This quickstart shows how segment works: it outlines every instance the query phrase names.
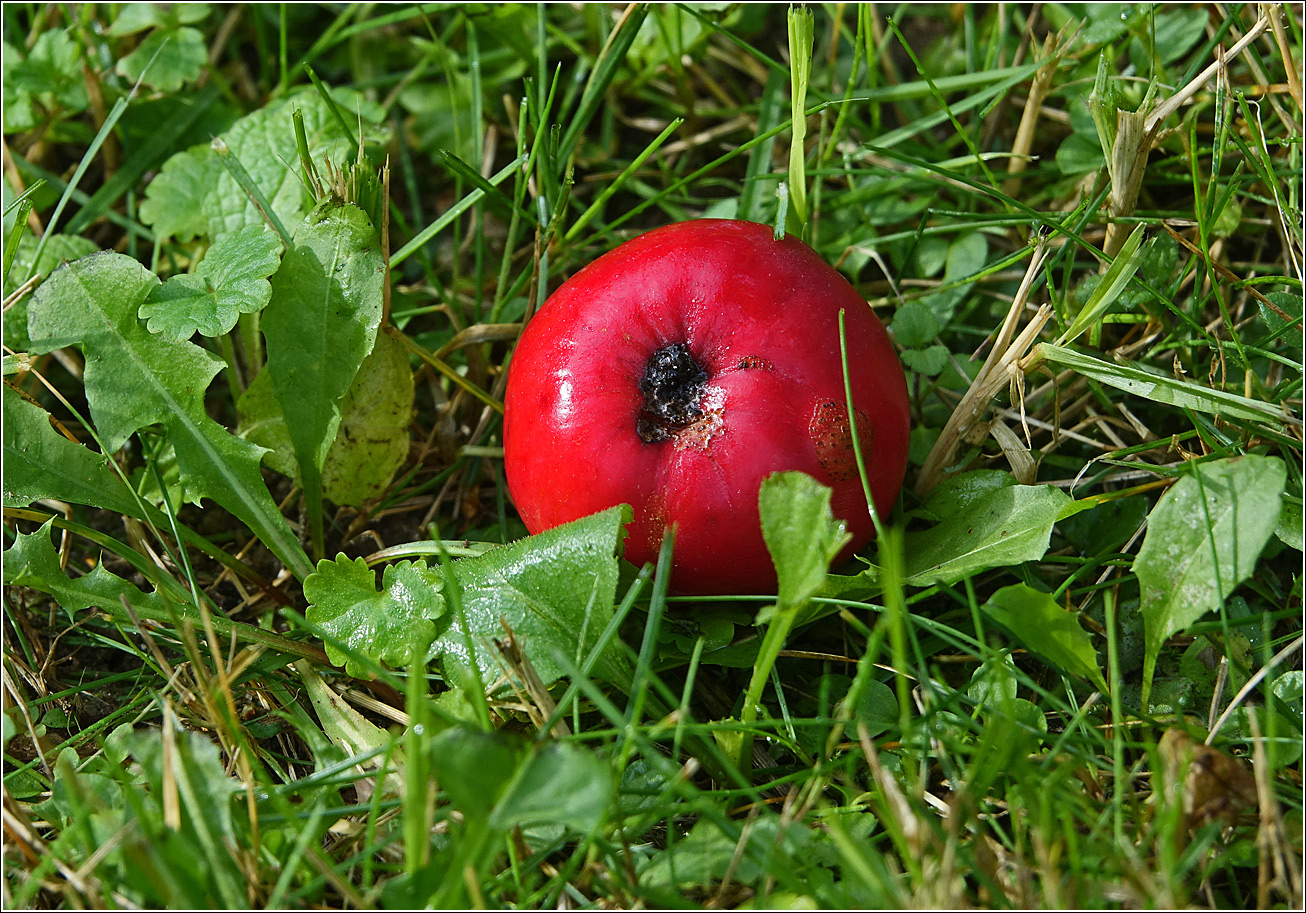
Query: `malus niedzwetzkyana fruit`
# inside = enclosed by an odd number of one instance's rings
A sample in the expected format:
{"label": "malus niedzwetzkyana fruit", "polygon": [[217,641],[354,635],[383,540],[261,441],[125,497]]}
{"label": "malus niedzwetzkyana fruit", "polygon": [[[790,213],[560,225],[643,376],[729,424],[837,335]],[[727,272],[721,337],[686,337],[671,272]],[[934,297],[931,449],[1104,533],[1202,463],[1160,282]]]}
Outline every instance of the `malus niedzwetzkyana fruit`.
{"label": "malus niedzwetzkyana fruit", "polygon": [[840,559],[865,545],[874,532],[854,457],[840,357],[839,312],[844,311],[850,380],[858,433],[875,504],[886,513],[896,501],[908,460],[909,410],[904,374],[883,326],[853,286],[803,242],[791,237],[776,241],[770,227],[744,221],[704,219],[655,229],[598,258],[561,286],[529,322],[511,359],[505,405],[504,442],[508,490],[532,534],[621,503],[634,507],[624,555],[636,565],[656,559],[665,526],[677,525],[671,586],[674,592],[702,594],[774,592],[777,578],[759,526],[759,485],[774,471],[801,470],[833,489],[832,508],[854,537]]}

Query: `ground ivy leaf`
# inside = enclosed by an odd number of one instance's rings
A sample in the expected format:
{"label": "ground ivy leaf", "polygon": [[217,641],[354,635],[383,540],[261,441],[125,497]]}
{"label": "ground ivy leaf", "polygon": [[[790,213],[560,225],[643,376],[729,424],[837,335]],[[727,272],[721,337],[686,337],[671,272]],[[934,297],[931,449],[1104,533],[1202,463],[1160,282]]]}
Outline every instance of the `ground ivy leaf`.
{"label": "ground ivy leaf", "polygon": [[16,46],[5,44],[3,89],[4,101],[4,133],[19,132],[47,121],[51,109],[61,107],[72,113],[83,111],[90,104],[81,67],[82,53],[80,46],[65,30],[49,29],[42,32],[24,58]]}
{"label": "ground ivy leaf", "polygon": [[158,29],[145,38],[135,50],[116,64],[118,73],[132,82],[139,80],[164,92],[174,92],[199,77],[207,60],[207,51],[203,35],[195,28],[181,27],[174,29]]}
{"label": "ground ivy leaf", "polygon": [[267,345],[267,366],[296,456],[306,494],[321,496],[321,472],[341,419],[341,404],[361,365],[373,347],[381,317],[384,263],[372,224],[359,207],[330,198],[317,206],[295,232],[294,243],[271,280],[272,298],[260,321]]}
{"label": "ground ivy leaf", "polygon": [[1278,522],[1286,476],[1285,464],[1279,458],[1249,455],[1197,464],[1168,490],[1149,515],[1147,532],[1133,565],[1140,587],[1140,605],[1145,627],[1144,681],[1150,681],[1158,653],[1166,640],[1220,605],[1253,570]]}
{"label": "ground ivy leaf", "polygon": [[905,347],[920,347],[932,342],[938,335],[940,328],[938,321],[933,312],[925,305],[917,301],[904,303],[893,315],[892,329],[896,343]]}
{"label": "ground ivy leaf", "polygon": [[132,516],[140,516],[139,507],[128,489],[109,467],[105,456],[70,440],[55,430],[50,421],[50,415],[41,407],[25,400],[17,391],[6,384],[3,391],[3,449],[4,455],[3,502],[6,507],[22,507],[42,499],[51,498],[99,507]]}
{"label": "ground ivy leaf", "polygon": [[[453,574],[460,589],[463,617],[450,617],[450,627],[438,637],[435,650],[469,666],[474,661],[484,676],[500,674],[500,658],[490,639],[504,637],[503,621],[507,622],[546,685],[564,674],[550,653],[555,649],[579,665],[584,660],[612,616],[618,575],[617,557],[631,509],[624,504],[491,551],[478,558],[456,560],[439,571]],[[610,653],[601,658],[595,668],[596,677],[619,685],[629,680],[630,670],[617,655]]]}
{"label": "ground ivy leaf", "polygon": [[942,372],[947,363],[948,351],[947,347],[940,344],[936,344],[924,349],[904,349],[901,353],[901,360],[906,367],[920,374],[927,376],[935,376]]}
{"label": "ground ivy leaf", "polygon": [[91,415],[107,451],[117,451],[135,431],[153,423],[163,424],[175,448],[179,465],[189,487],[210,497],[246,523],[296,576],[307,576],[313,569],[263,482],[259,467],[262,448],[233,436],[204,412],[203,394],[222,365],[217,357],[190,343],[179,343],[150,334],[136,317],[139,308],[159,281],[133,258],[106,251],[72,263],[54,272],[33,296],[29,316],[29,332],[34,352],[42,353],[66,346],[79,345],[87,356],[84,380]]}
{"label": "ground ivy leaf", "polygon": [[[315,89],[308,87],[273,101],[239,120],[220,137],[259,187],[283,223],[289,226],[302,220],[307,211],[304,189],[300,178],[292,112],[301,111],[312,160],[320,162],[324,156],[338,162],[349,148],[349,141]],[[265,224],[262,214],[224,167],[207,142],[171,157],[148,187],[139,211],[141,220],[152,227],[160,243],[171,236],[182,242],[200,235],[214,240],[243,226]],[[379,136],[375,126],[384,118],[380,108],[348,90],[335,90],[332,94],[342,110],[361,120],[366,140]]]}
{"label": "ground ivy leaf", "polygon": [[778,602],[781,607],[794,608],[808,601],[824,584],[832,560],[851,538],[842,522],[834,518],[830,508],[831,490],[800,471],[773,473],[763,483],[759,492],[759,509],[763,536],[776,568],[778,577]]}
{"label": "ground ivy leaf", "polygon": [[361,558],[351,561],[341,554],[335,561],[321,560],[315,572],[304,580],[304,591],[308,604],[305,617],[326,635],[325,649],[334,664],[344,664],[348,673],[356,677],[365,677],[370,670],[349,658],[336,644],[343,644],[353,653],[396,667],[424,660],[436,634],[435,620],[444,610],[438,577],[423,564],[405,562],[385,568],[381,589],[377,588],[374,573]]}
{"label": "ground ivy leaf", "polygon": [[931,529],[905,535],[905,545],[907,583],[917,586],[955,582],[969,575],[986,569],[1040,559],[1046,553],[1053,525],[1074,502],[1057,488],[1041,485],[1014,485],[991,490],[969,502]]}
{"label": "ground ivy leaf", "polygon": [[207,18],[210,8],[208,3],[191,3],[167,5],[140,2],[126,4],[105,33],[117,37],[128,36],[152,27],[172,28],[182,24],[192,24]]}
{"label": "ground ivy leaf", "polygon": [[281,262],[281,240],[265,223],[244,227],[215,241],[195,271],[206,278],[217,289],[227,288],[240,282],[265,280],[276,272]]}
{"label": "ground ivy leaf", "polygon": [[207,252],[194,273],[174,276],[152,291],[147,301],[139,308],[139,316],[147,321],[148,329],[178,342],[187,340],[196,332],[211,338],[225,335],[234,327],[240,314],[257,312],[266,306],[271,296],[271,285],[267,280],[280,265],[280,242],[274,232],[261,225],[251,225],[223,236]]}
{"label": "ground ivy leaf", "polygon": [[[984,233],[973,231],[962,234],[949,245],[942,285],[947,286],[980,271],[984,267],[987,257],[988,243]],[[921,299],[920,303],[931,310],[940,326],[947,326],[958,305],[970,290],[972,283],[967,283],[942,291],[932,293]]]}
{"label": "ground ivy leaf", "polygon": [[[139,309],[139,316],[147,321],[147,327],[150,332],[162,335],[175,342],[184,343],[197,331],[214,338],[227,332],[231,327],[222,328],[217,309],[217,296],[215,291],[203,277],[191,273],[171,277],[161,285],[154,288]],[[233,313],[232,326],[236,321]]]}
{"label": "ground ivy leaf", "polygon": [[1080,625],[1076,613],[1064,610],[1050,595],[1023,584],[1015,584],[996,591],[983,606],[983,611],[1024,646],[1055,668],[1088,680],[1103,693],[1107,692],[1107,684],[1097,660],[1091,637]]}

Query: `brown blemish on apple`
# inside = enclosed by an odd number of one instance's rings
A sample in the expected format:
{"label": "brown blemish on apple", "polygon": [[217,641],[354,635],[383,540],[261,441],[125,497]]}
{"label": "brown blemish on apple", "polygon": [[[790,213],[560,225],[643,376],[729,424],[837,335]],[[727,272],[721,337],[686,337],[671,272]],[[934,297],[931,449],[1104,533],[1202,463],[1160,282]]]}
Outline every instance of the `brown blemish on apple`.
{"label": "brown blemish on apple", "polygon": [[[825,399],[816,403],[809,426],[819,463],[833,481],[843,481],[857,477],[858,473],[851,429],[845,403]],[[869,417],[858,408],[855,412],[859,440],[864,460],[870,462],[870,448],[872,436]]]}

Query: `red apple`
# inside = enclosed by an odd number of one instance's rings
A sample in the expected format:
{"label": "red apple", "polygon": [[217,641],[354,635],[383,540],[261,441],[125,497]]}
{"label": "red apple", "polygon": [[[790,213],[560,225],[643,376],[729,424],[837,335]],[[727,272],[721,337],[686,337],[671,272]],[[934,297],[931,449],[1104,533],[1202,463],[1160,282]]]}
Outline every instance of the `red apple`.
{"label": "red apple", "polygon": [[903,479],[908,453],[909,411],[904,375],[886,332],[864,299],[807,245],[792,237],[776,241],[769,226],[733,220],[697,220],[653,230],[598,258],[562,285],[528,323],[510,363],[505,405],[504,442],[508,491],[532,534],[624,502],[634,507],[624,554],[636,565],[656,559],[665,526],[677,526],[671,587],[676,592],[702,594],[774,592],[777,578],[760,529],[757,492],[763,480],[776,471],[801,470],[833,489],[832,509],[854,536],[840,560],[867,543],[874,531],[854,458],[840,356],[838,313],[844,310],[850,377],[857,427],[874,501],[882,513],[892,509]]}

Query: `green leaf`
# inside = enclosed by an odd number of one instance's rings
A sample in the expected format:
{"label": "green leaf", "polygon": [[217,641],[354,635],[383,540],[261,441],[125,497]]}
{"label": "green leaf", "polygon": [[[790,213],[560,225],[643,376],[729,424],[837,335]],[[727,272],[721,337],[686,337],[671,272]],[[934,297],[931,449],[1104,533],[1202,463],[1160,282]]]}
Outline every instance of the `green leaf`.
{"label": "green leaf", "polygon": [[1100,142],[1095,134],[1089,135],[1079,132],[1073,132],[1062,141],[1055,154],[1055,162],[1062,175],[1073,175],[1084,174],[1102,168],[1105,163]]}
{"label": "green leaf", "polygon": [[1301,728],[1303,721],[1303,698],[1306,693],[1306,674],[1301,670],[1291,670],[1280,675],[1272,682],[1271,691],[1294,714],[1297,727]]}
{"label": "green leaf", "polygon": [[335,440],[328,452],[323,472],[323,492],[336,504],[358,506],[383,495],[397,470],[409,459],[410,429],[415,397],[414,377],[405,346],[389,334],[378,334],[375,346],[359,368],[341,406],[342,416]]}
{"label": "green leaf", "polygon": [[1103,693],[1107,692],[1107,684],[1097,660],[1091,637],[1080,625],[1076,614],[1065,610],[1050,595],[1023,584],[1015,584],[1003,588],[994,593],[982,607],[983,611],[1021,644],[1053,667],[1089,681]]}
{"label": "green leaf", "polygon": [[146,320],[149,331],[161,334],[177,342],[185,341],[197,332],[211,338],[226,334],[234,327],[240,314],[257,312],[266,306],[271,296],[271,286],[267,279],[280,265],[280,240],[262,224],[244,227],[222,237],[209,249],[193,274],[174,276],[155,288],[139,310],[139,316]]}
{"label": "green leaf", "polygon": [[[324,156],[338,162],[350,144],[315,89],[310,86],[273,101],[239,120],[220,137],[265,195],[281,221],[288,225],[300,222],[308,211],[305,191],[298,172],[298,157],[291,111],[301,111],[312,158],[319,163]],[[182,242],[199,235],[214,240],[245,225],[264,225],[262,214],[220,162],[210,144],[202,144],[171,157],[147,188],[139,213],[141,220],[154,228],[156,238],[160,243],[172,237]],[[341,108],[361,118],[366,140],[378,136],[375,126],[383,118],[380,108],[348,90],[337,90],[333,94]]]}
{"label": "green leaf", "polygon": [[375,574],[361,558],[351,560],[342,554],[334,561],[320,560],[316,571],[304,580],[304,595],[309,604],[304,617],[326,635],[325,647],[332,664],[345,665],[347,673],[358,678],[366,677],[371,670],[351,658],[336,645],[341,643],[351,652],[397,668],[429,659],[431,645],[436,635],[435,621],[445,609],[438,574],[420,563],[404,562],[384,568],[381,590],[377,588]]}
{"label": "green leaf", "polygon": [[207,52],[203,36],[197,29],[183,27],[174,29],[159,29],[153,32],[128,56],[118,61],[117,72],[132,82],[139,80],[163,92],[175,92],[199,77],[207,61]]}
{"label": "green leaf", "polygon": [[[132,864],[123,865],[124,873],[132,873],[136,884],[174,905],[214,907],[239,906],[243,900],[243,882],[231,848],[246,843],[247,838],[237,830],[231,802],[244,789],[241,783],[226,773],[216,744],[201,733],[181,730],[168,743],[158,731],[135,732],[126,740],[144,777],[144,788],[138,787],[136,801],[127,803],[140,823],[139,832],[129,835],[129,844],[139,841],[128,858],[134,863],[146,857],[169,872],[168,885],[159,885],[159,876]],[[176,797],[178,826],[168,824],[167,795]],[[175,886],[178,893],[170,897],[167,888]]]}
{"label": "green leaf", "polygon": [[1011,705],[1016,699],[1018,688],[1014,661],[1008,652],[986,660],[974,671],[967,689],[967,696],[976,703],[981,717],[998,710],[1005,710],[1009,713]]}
{"label": "green leaf", "polygon": [[906,367],[922,375],[929,377],[937,376],[946,367],[949,350],[943,344],[936,344],[924,349],[905,349],[901,354],[901,360]]}
{"label": "green leaf", "polygon": [[853,718],[865,726],[867,735],[873,738],[897,726],[900,720],[899,706],[892,687],[876,679],[872,678],[867,681],[853,710]]}
{"label": "green leaf", "polygon": [[965,509],[996,490],[1016,486],[1017,482],[1010,473],[991,469],[976,469],[946,477],[930,494],[922,513],[937,521],[941,520]]}
{"label": "green leaf", "polygon": [[[1301,361],[1303,337],[1301,330],[1303,310],[1303,295],[1291,292],[1270,292],[1265,296],[1268,302],[1259,302],[1259,306],[1261,317],[1273,334],[1279,337],[1285,346],[1285,354]],[[1278,307],[1288,318],[1281,317],[1268,303]],[[1289,330],[1290,326],[1297,329]]]}
{"label": "green leaf", "polygon": [[955,582],[980,571],[1042,558],[1047,550],[1052,527],[1074,503],[1066,494],[1051,486],[1015,485],[991,490],[971,501],[930,530],[905,535],[906,582],[915,586]]}
{"label": "green leaf", "polygon": [[109,607],[121,614],[120,597],[125,596],[133,607],[143,609],[154,618],[166,617],[167,605],[159,594],[143,592],[133,584],[107,571],[102,564],[98,564],[87,574],[71,579],[61,566],[60,558],[50,539],[53,523],[51,519],[33,534],[17,533],[11,546],[3,552],[4,575],[7,584],[25,586],[48,594],[62,607],[71,613],[93,607]]}
{"label": "green leaf", "polygon": [[[347,756],[359,755],[390,747],[395,739],[391,734],[370,722],[327,685],[309,662],[301,660],[293,664],[307,691],[324,733],[332,743],[340,747]],[[403,788],[402,767],[405,758],[401,751],[393,750],[388,759],[383,755],[374,756],[365,766],[373,768],[388,765],[388,772],[385,778],[386,793],[393,795],[399,794]]]}
{"label": "green leaf", "polygon": [[[414,400],[414,378],[404,346],[385,332],[380,334],[371,354],[364,361],[341,406],[342,418],[322,472],[323,495],[338,505],[359,506],[381,495],[409,455],[409,428]],[[237,403],[242,436],[270,450],[265,460],[269,466],[299,482],[299,468],[269,374],[260,372]]]}
{"label": "green leaf", "polygon": [[[554,650],[581,664],[612,617],[618,575],[617,558],[630,508],[619,506],[491,551],[479,557],[461,559],[437,568],[408,562],[386,568],[379,591],[372,573],[361,559],[319,562],[317,571],[305,581],[305,594],[310,604],[306,618],[355,654],[396,666],[444,655],[448,662],[469,666],[474,661],[483,676],[499,675],[502,663],[492,640],[503,636],[506,621],[544,682],[551,683],[563,674],[552,656]],[[619,684],[629,682],[630,670],[624,660],[612,653],[598,660],[596,677]],[[461,618],[450,612],[445,597],[446,575],[452,575],[461,597]],[[328,642],[327,651],[333,662],[347,662],[347,653]],[[358,676],[368,671],[351,661],[347,671]],[[416,652],[429,644],[424,656]]]}
{"label": "green leaf", "polygon": [[1261,552],[1277,526],[1286,478],[1285,464],[1278,458],[1251,455],[1198,464],[1170,488],[1149,515],[1147,534],[1132,567],[1138,577],[1145,632],[1144,691],[1149,686],[1160,650],[1165,641],[1220,605],[1253,572]]}
{"label": "green leaf", "polygon": [[163,424],[177,453],[178,463],[189,487],[208,496],[245,522],[297,577],[312,573],[312,566],[266,488],[258,466],[263,449],[235,437],[206,414],[202,397],[222,363],[213,355],[189,343],[178,343],[150,334],[138,321],[137,312],[159,280],[132,258],[106,251],[58,269],[37,291],[30,305],[29,328],[33,351],[43,353],[67,346],[80,346],[86,355],[85,387],[91,415],[107,451],[116,451],[139,429],[155,423]]}
{"label": "green leaf", "polygon": [[937,336],[941,328],[937,318],[930,308],[919,302],[908,302],[897,309],[892,320],[892,329],[895,340],[902,346],[910,348],[923,346],[933,341]]}
{"label": "green leaf", "polygon": [[[32,256],[36,251],[40,239],[24,232],[15,251],[15,257],[3,289],[4,297],[10,296],[22,283],[23,279],[29,272],[46,276],[66,260],[72,261],[89,255],[99,249],[95,243],[86,238],[56,234],[49,236],[33,271],[32,266]],[[30,297],[25,297],[5,311],[3,322],[3,344],[15,351],[27,351],[30,343],[27,333],[28,313]]]}
{"label": "green leaf", "polygon": [[[922,238],[914,254],[917,266],[922,277],[932,277],[946,266],[949,248],[949,244],[945,238],[931,235]],[[933,313],[929,308],[917,301],[905,303],[899,310],[909,307],[918,307],[924,309],[933,319]],[[937,318],[933,321],[937,327]]]}
{"label": "green leaf", "polygon": [[1278,406],[1198,384],[1179,380],[1172,376],[1145,369],[1136,365],[1107,362],[1070,349],[1044,343],[1036,347],[1047,361],[1072,369],[1085,376],[1121,390],[1143,397],[1155,403],[1247,420],[1266,422],[1283,422],[1287,417]]}
{"label": "green leaf", "polygon": [[1181,7],[1155,14],[1155,47],[1163,63],[1171,64],[1183,57],[1205,33],[1209,18],[1209,10],[1200,6]]}
{"label": "green leaf", "polygon": [[699,819],[688,836],[656,855],[639,873],[641,888],[672,888],[678,891],[715,885],[730,871],[736,884],[750,885],[766,877],[781,866],[796,872],[820,871],[819,867],[812,866],[812,853],[822,831],[785,824],[778,815],[758,816],[738,839],[723,833],[716,821],[707,817]]}
{"label": "green leaf", "polygon": [[[532,824],[562,824],[581,834],[592,834],[600,828],[616,796],[612,768],[593,752],[567,742],[551,742],[528,756],[524,771],[520,772],[505,795],[498,801],[489,818],[490,826],[501,831]],[[485,774],[477,767],[477,778],[483,780]]]}
{"label": "green leaf", "polygon": [[[497,676],[502,669],[492,638],[503,638],[505,620],[546,685],[562,676],[562,670],[551,656],[555,649],[578,665],[583,661],[612,617],[618,574],[617,559],[631,509],[623,504],[494,550],[478,558],[457,560],[440,569],[441,574],[453,573],[461,593],[463,618],[451,617],[450,627],[437,638],[436,651],[467,665],[474,662],[483,676]],[[629,681],[630,671],[624,658],[609,652],[595,665],[595,677],[618,684]]]}
{"label": "green leaf", "polygon": [[167,5],[143,2],[126,4],[105,33],[111,36],[120,37],[130,35],[153,27],[174,28],[182,24],[193,24],[206,18],[209,13],[209,3],[191,3]]}
{"label": "green leaf", "polygon": [[38,109],[64,108],[69,114],[85,110],[89,103],[84,76],[81,69],[82,51],[76,41],[65,30],[51,29],[41,33],[25,58],[17,48],[6,43],[4,47],[3,100],[4,133],[18,132],[38,125],[49,118]]}
{"label": "green leaf", "polygon": [[359,207],[330,198],[315,208],[295,233],[294,244],[271,279],[272,298],[262,317],[261,326],[266,340],[267,366],[295,453],[313,527],[315,550],[321,541],[321,473],[340,423],[343,399],[374,343],[381,317],[384,264],[373,226]]}
{"label": "green leaf", "polygon": [[790,6],[787,17],[791,81],[791,128],[788,182],[790,197],[789,223],[788,230],[801,236],[805,233],[807,218],[805,157],[806,117],[806,98],[811,69],[814,38],[814,18],[807,6]]}
{"label": "green leaf", "polygon": [[526,743],[499,732],[487,733],[467,727],[455,726],[438,733],[430,740],[431,768],[439,785],[453,806],[477,821],[486,821],[513,780],[522,764],[527,751]]}
{"label": "green leaf", "polygon": [[1276,534],[1283,543],[1299,551],[1303,551],[1303,506],[1301,500],[1285,496],[1279,522],[1276,528]]}
{"label": "green leaf", "polygon": [[763,536],[776,568],[778,577],[778,602],[782,609],[797,608],[807,602],[824,584],[830,563],[851,538],[842,522],[834,518],[830,508],[831,490],[802,472],[777,472],[763,482],[759,492],[759,508]]}
{"label": "green leaf", "polygon": [[3,449],[4,455],[3,502],[6,507],[23,507],[42,499],[50,498],[98,507],[131,516],[140,516],[139,506],[119,477],[110,469],[105,456],[70,440],[55,430],[51,423],[51,416],[42,408],[26,400],[17,391],[6,384],[3,391]]}
{"label": "green leaf", "polygon": [[[972,231],[960,235],[949,247],[942,283],[949,286],[981,271],[986,263],[988,248],[986,236],[982,232]],[[935,292],[920,299],[920,303],[931,311],[940,325],[947,326],[957,307],[969,291],[973,283],[963,283],[945,291]]]}

